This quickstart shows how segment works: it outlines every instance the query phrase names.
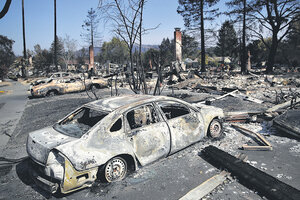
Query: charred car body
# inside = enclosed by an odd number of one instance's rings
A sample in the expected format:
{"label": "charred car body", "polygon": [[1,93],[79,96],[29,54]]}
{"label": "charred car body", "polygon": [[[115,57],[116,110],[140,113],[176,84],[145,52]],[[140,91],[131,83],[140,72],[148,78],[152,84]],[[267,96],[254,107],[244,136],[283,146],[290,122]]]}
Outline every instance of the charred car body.
{"label": "charred car body", "polygon": [[84,91],[85,89],[100,88],[107,87],[107,81],[97,78],[88,79],[84,80],[78,77],[73,77],[69,78],[62,78],[50,79],[47,83],[41,84],[31,87],[30,92],[31,90],[31,95],[35,97],[48,96],[52,96],[54,95],[67,93],[74,92]]}
{"label": "charred car body", "polygon": [[98,178],[111,182],[122,180],[130,170],[135,170],[140,167],[172,154],[198,141],[205,136],[218,137],[222,135],[222,119],[224,115],[222,109],[204,105],[190,104],[174,98],[161,96],[135,95],[131,96],[113,97],[96,101],[83,105],[52,126],[30,133],[27,142],[27,151],[33,163],[35,179],[39,186],[53,193],[59,189],[63,193],[68,193],[91,185]]}

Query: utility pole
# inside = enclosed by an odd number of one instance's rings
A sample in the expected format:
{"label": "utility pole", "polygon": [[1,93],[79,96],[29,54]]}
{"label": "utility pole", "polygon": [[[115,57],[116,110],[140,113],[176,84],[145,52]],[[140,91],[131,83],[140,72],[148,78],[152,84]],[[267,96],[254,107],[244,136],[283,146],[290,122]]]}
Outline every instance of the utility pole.
{"label": "utility pole", "polygon": [[246,0],[243,0],[243,25],[242,42],[242,54],[241,59],[242,57],[241,62],[241,69],[242,73],[249,73],[247,72],[246,63],[247,54],[246,49]]}
{"label": "utility pole", "polygon": [[26,52],[26,48],[25,33],[25,24],[24,9],[24,0],[22,0],[22,24],[23,28],[22,26],[23,30],[23,60],[24,58],[22,65],[22,76],[24,79],[25,75],[25,66],[27,58]]}
{"label": "utility pole", "polygon": [[204,26],[204,0],[201,0],[200,2],[200,6],[201,12],[200,10],[201,18],[200,17],[201,22],[200,22],[201,24],[201,72],[205,72],[206,71],[205,66],[205,45]]}
{"label": "utility pole", "polygon": [[57,38],[56,34],[57,36],[56,31],[56,0],[54,0],[54,63],[56,71],[58,71],[57,60]]}

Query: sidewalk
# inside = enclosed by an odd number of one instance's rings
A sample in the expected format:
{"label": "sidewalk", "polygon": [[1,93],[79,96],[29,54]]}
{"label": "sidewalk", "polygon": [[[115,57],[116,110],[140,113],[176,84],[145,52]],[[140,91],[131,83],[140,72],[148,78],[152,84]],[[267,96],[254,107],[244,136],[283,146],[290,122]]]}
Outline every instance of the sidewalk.
{"label": "sidewalk", "polygon": [[14,81],[7,81],[6,84],[2,84],[1,87],[1,91],[4,91],[4,93],[0,94],[0,148],[0,152],[4,149],[21,117],[26,105],[28,98],[28,94],[27,90],[29,86],[21,84],[21,83]]}

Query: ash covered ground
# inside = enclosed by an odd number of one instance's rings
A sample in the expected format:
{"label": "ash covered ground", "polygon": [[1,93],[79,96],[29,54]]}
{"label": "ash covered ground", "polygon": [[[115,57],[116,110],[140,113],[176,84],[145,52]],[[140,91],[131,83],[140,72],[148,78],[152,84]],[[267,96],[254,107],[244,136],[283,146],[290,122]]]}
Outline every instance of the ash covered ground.
{"label": "ash covered ground", "polygon": [[[241,124],[246,128],[264,135],[267,140],[273,145],[273,151],[245,151],[240,149],[243,144],[255,145],[253,138],[247,135],[242,134],[227,123],[224,123],[225,137],[219,140],[211,140],[207,138],[183,150],[142,168],[128,176],[124,181],[111,184],[106,184],[96,181],[93,186],[70,194],[61,196],[55,195],[51,195],[36,186],[32,180],[28,172],[28,165],[29,159],[26,159],[20,163],[1,170],[0,177],[0,199],[43,199],[47,198],[52,199],[60,198],[67,199],[143,199],[178,199],[203,182],[221,171],[205,161],[201,156],[201,150],[209,145],[213,145],[235,156],[239,153],[243,153],[248,155],[248,163],[261,170],[300,190],[300,176],[299,172],[300,154],[300,145],[298,140],[286,136],[272,128],[268,122],[263,123],[255,123]],[[7,158],[18,158],[27,156],[25,143],[29,132],[51,125],[76,108],[85,103],[92,101],[85,93],[78,93],[46,98],[30,99],[27,103],[25,110],[2,155]],[[241,185],[236,179],[226,181],[211,193],[204,198],[206,199],[265,199],[262,195]],[[191,102],[194,99],[202,100],[207,97],[198,93],[188,92],[188,95],[178,96]],[[98,90],[100,98],[111,96],[109,89]],[[128,94],[132,92],[127,90],[118,90],[122,94]],[[224,103],[216,102],[217,106],[224,107]],[[176,91],[176,94],[183,94],[183,91]],[[170,96],[170,91],[166,91],[165,94]]]}

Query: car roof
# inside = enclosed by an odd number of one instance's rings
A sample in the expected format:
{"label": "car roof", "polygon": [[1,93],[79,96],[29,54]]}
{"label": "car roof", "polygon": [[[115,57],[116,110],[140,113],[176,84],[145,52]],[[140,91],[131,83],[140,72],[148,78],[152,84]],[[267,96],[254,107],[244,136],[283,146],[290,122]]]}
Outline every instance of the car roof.
{"label": "car roof", "polygon": [[111,112],[119,108],[127,106],[126,107],[126,108],[137,105],[150,102],[162,100],[174,100],[178,101],[179,100],[171,97],[161,96],[141,95],[127,95],[125,96],[121,96],[105,98],[105,99],[98,100],[85,104],[85,106],[98,110],[107,111],[107,112]]}

